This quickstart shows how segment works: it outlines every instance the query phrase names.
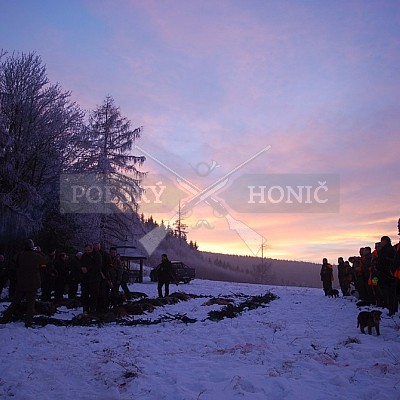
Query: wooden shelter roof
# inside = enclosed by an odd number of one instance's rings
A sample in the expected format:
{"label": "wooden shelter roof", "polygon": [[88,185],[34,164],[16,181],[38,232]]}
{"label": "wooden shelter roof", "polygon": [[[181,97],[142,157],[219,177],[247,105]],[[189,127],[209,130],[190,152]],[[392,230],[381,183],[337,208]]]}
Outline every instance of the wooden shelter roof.
{"label": "wooden shelter roof", "polygon": [[116,246],[117,250],[117,252],[120,256],[121,258],[136,259],[141,260],[147,259],[147,256],[140,252],[136,247],[132,246]]}

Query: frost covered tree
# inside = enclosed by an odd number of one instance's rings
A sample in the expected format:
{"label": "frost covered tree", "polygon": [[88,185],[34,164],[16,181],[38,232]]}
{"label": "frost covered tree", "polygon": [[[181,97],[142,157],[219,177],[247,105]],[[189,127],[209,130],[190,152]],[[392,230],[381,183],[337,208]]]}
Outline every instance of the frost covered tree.
{"label": "frost covered tree", "polygon": [[[136,212],[138,199],[142,191],[140,185],[143,174],[136,168],[144,162],[144,157],[136,157],[130,153],[135,140],[140,137],[142,128],[131,129],[131,122],[122,115],[110,96],[85,119],[84,113],[70,98],[70,93],[62,91],[59,85],[50,83],[41,58],[34,53],[8,55],[0,50],[0,246],[29,235],[38,238],[40,244],[48,248],[81,246],[84,241],[100,240],[111,243],[142,232],[143,228]],[[104,183],[113,187],[114,213],[96,213],[60,213],[60,177],[71,173],[101,176]]]}
{"label": "frost covered tree", "polygon": [[57,206],[59,176],[73,157],[69,152],[74,146],[71,140],[79,135],[82,128],[82,112],[70,99],[70,93],[62,91],[58,84],[50,84],[46,74],[46,68],[43,64],[41,58],[34,53],[26,54],[14,54],[1,58],[0,69],[0,174],[1,178],[0,189],[0,239],[16,237],[34,234],[43,227],[43,223],[50,209]]}
{"label": "frost covered tree", "polygon": [[105,243],[111,243],[114,239],[118,239],[128,234],[127,230],[132,223],[136,224],[140,223],[137,214],[137,201],[143,191],[140,184],[144,174],[137,169],[146,159],[142,156],[136,156],[131,153],[135,140],[141,137],[142,127],[131,129],[131,123],[127,118],[122,116],[119,108],[115,105],[114,100],[111,96],[107,96],[101,105],[89,114],[88,124],[85,133],[84,145],[85,149],[75,164],[76,171],[83,171],[87,174],[95,174],[100,181],[112,189],[112,199],[113,207],[109,211],[105,210],[98,215],[98,221],[99,239]]}

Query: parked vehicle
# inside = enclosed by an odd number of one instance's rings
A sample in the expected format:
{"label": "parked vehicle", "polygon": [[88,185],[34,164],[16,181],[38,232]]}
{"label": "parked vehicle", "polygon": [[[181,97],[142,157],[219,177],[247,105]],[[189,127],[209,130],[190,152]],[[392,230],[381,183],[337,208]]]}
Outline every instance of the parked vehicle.
{"label": "parked vehicle", "polygon": [[[191,280],[195,278],[195,268],[193,268],[188,266],[184,263],[180,261],[171,261],[174,277],[177,283],[178,282],[189,283]],[[150,273],[150,280],[153,282],[157,282],[157,272],[155,267]]]}

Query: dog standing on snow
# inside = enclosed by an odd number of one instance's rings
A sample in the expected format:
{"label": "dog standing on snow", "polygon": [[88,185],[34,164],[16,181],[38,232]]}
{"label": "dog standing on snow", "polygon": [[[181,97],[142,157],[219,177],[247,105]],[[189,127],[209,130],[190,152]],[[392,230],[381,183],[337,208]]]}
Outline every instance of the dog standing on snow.
{"label": "dog standing on snow", "polygon": [[379,326],[382,312],[377,310],[372,310],[374,311],[363,311],[358,314],[357,323],[357,327],[360,327],[360,331],[364,334],[365,334],[365,330],[364,332],[365,327],[368,327],[368,334],[371,335],[372,333],[372,328],[374,327],[376,331],[377,336],[381,335],[380,334],[380,330]]}

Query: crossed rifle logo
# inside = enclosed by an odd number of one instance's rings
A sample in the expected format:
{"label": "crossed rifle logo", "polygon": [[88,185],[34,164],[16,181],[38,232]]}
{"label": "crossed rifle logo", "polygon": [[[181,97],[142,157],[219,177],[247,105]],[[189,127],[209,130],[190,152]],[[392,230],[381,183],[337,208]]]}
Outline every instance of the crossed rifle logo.
{"label": "crossed rifle logo", "polygon": [[[213,208],[216,213],[227,220],[230,229],[235,231],[249,248],[253,255],[257,255],[265,240],[262,236],[251,228],[246,224],[236,219],[229,213],[221,202],[212,196],[217,192],[223,188],[228,183],[230,176],[259,156],[269,150],[272,147],[269,145],[262,149],[245,161],[235,167],[222,177],[204,189],[201,189],[192,182],[184,177],[157,158],[139,146],[134,147],[147,157],[155,162],[173,175],[174,175],[179,186],[192,195],[192,198],[181,208],[181,213],[185,213],[191,210],[197,205],[204,202]],[[152,254],[161,242],[166,237],[166,231],[161,227],[156,227],[139,240],[149,254]],[[170,221],[172,224],[177,221],[179,215],[177,211]]]}

